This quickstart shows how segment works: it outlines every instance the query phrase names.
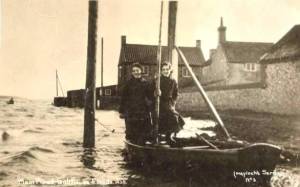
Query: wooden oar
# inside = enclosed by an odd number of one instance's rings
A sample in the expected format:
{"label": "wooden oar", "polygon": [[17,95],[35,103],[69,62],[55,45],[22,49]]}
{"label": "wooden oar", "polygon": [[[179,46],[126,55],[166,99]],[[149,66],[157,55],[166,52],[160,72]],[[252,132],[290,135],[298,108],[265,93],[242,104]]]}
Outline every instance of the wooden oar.
{"label": "wooden oar", "polygon": [[196,133],[196,136],[202,140],[211,147],[217,150],[219,150],[219,148],[210,142],[202,136],[201,135]]}
{"label": "wooden oar", "polygon": [[184,55],[181,50],[177,47],[176,48],[176,49],[178,53],[182,59],[184,64],[188,70],[192,77],[204,100],[208,106],[213,115],[218,123],[221,127],[225,133],[227,137],[228,140],[232,140],[223,122],[220,117],[215,108],[206,94],[202,86],[198,80],[196,76],[191,68],[188,63]]}

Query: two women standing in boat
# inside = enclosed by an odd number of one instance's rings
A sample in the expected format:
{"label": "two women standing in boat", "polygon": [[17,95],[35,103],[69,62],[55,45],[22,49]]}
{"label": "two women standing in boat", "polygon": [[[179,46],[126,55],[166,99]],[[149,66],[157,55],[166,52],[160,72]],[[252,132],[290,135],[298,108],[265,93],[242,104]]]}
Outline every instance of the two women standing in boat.
{"label": "two women standing in boat", "polygon": [[171,64],[168,62],[163,62],[161,68],[162,73],[161,78],[160,90],[155,90],[156,80],[148,82],[142,78],[142,68],[140,64],[136,63],[132,64],[132,77],[125,85],[122,92],[121,97],[120,109],[119,110],[120,116],[125,118],[126,130],[126,139],[132,141],[133,143],[144,144],[146,140],[150,140],[153,130],[152,117],[151,113],[154,113],[155,98],[160,95],[160,112],[158,121],[159,123],[159,134],[165,134],[167,142],[170,142],[170,137],[172,133],[177,133],[181,129],[184,124],[184,121],[175,109],[175,106],[178,95],[178,85],[174,79],[170,78],[171,70]]}

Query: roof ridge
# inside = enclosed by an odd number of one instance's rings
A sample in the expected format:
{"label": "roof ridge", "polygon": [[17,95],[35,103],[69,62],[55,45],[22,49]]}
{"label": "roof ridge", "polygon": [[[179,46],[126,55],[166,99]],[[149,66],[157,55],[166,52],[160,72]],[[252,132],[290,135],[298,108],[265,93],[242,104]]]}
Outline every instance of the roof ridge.
{"label": "roof ridge", "polygon": [[268,50],[273,46],[273,43],[255,42],[228,42],[226,46],[226,42],[221,44],[221,46],[225,56],[229,63],[242,63],[255,62],[259,60],[260,56],[261,56]]}
{"label": "roof ridge", "polygon": [[290,60],[300,59],[300,46],[299,42],[300,38],[300,24],[296,25],[295,25],[284,34],[271,48],[260,60],[261,62],[270,63],[282,62]]}
{"label": "roof ridge", "polygon": [[[121,49],[119,61],[119,65],[121,65],[124,63],[130,63],[136,61],[144,60],[147,63],[152,63],[156,61],[157,49],[157,45],[132,44],[121,45]],[[194,47],[179,47],[185,55],[191,65],[197,65],[201,66],[205,63],[205,59],[201,48],[200,48],[196,46]],[[162,49],[162,59],[166,59],[167,55],[168,57],[167,50],[167,46],[163,46]],[[179,57],[179,64],[183,63],[181,59]]]}
{"label": "roof ridge", "polygon": [[[157,47],[157,45],[147,44],[142,44],[130,43],[126,43],[125,46],[129,45],[136,46],[145,46],[149,47],[154,46],[152,47]],[[162,46],[163,46],[163,45],[162,44]]]}
{"label": "roof ridge", "polygon": [[[127,45],[136,46],[152,47],[156,47],[159,45],[146,44],[142,44],[130,43],[126,43],[125,46]],[[180,48],[197,48],[198,50],[198,47],[196,46],[177,46]],[[162,45],[162,47],[168,47],[166,45]]]}
{"label": "roof ridge", "polygon": [[253,42],[239,41],[227,41],[224,43],[221,44],[226,44],[226,43],[230,44],[230,43],[245,44],[275,44],[271,42]]}

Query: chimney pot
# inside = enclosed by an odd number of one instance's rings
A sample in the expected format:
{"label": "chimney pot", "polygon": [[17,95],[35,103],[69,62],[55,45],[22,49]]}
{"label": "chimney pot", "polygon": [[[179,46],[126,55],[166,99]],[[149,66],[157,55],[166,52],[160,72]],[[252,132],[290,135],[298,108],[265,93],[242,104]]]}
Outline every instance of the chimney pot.
{"label": "chimney pot", "polygon": [[126,37],[127,36],[123,35],[121,37],[121,43],[122,47],[124,45],[126,45]]}
{"label": "chimney pot", "polygon": [[218,29],[219,33],[219,43],[223,43],[226,42],[226,28],[223,24],[223,19],[221,16],[220,25]]}
{"label": "chimney pot", "polygon": [[197,48],[201,48],[201,40],[196,40],[196,46]]}

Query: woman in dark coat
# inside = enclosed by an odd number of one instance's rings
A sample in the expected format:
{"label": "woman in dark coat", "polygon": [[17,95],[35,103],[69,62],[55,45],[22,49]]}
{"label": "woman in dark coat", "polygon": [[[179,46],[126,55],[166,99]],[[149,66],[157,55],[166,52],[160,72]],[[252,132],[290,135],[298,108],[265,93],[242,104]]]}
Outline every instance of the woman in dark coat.
{"label": "woman in dark coat", "polygon": [[160,99],[159,128],[159,133],[167,135],[166,136],[167,140],[169,140],[171,133],[176,133],[181,130],[184,123],[183,119],[175,109],[175,106],[178,95],[178,87],[177,83],[174,79],[170,78],[171,68],[171,64],[168,62],[163,62],[161,68],[161,72],[160,89],[159,93],[156,94],[160,95]]}
{"label": "woman in dark coat", "polygon": [[150,113],[147,100],[149,94],[148,87],[148,83],[141,77],[142,69],[141,65],[135,62],[132,66],[132,77],[125,85],[122,91],[121,95],[121,99],[119,111],[121,118],[125,118],[126,132],[125,130],[126,139],[134,143],[140,144],[144,144],[150,137],[152,131]]}

